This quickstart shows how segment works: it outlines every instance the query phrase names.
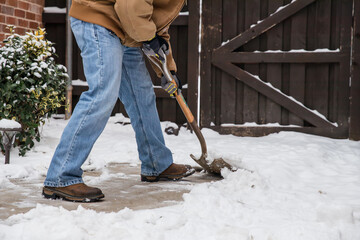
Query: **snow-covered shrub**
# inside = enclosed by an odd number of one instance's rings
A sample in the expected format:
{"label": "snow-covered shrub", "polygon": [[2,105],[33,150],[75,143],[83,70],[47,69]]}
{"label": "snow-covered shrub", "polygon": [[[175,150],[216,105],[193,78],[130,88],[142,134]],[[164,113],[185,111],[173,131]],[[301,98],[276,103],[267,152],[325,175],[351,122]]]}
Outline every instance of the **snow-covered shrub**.
{"label": "snow-covered shrub", "polygon": [[45,118],[56,112],[56,109],[64,105],[67,74],[64,65],[56,64],[54,59],[55,49],[52,43],[44,38],[45,33],[44,28],[34,32],[28,32],[24,35],[19,35],[14,33],[14,29],[10,26],[11,35],[3,41],[5,45],[0,48],[0,119],[14,119],[22,125],[23,131],[17,135],[17,139],[16,144],[20,146],[20,155],[24,155],[26,151],[34,146],[34,139],[40,142],[39,125],[43,123]]}

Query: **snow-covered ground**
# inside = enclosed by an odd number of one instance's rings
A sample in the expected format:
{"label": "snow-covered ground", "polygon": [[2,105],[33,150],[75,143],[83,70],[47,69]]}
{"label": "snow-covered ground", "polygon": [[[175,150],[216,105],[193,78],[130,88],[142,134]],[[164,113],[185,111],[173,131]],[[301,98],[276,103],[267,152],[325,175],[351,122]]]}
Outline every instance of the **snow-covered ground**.
{"label": "snow-covered ground", "polygon": [[[238,167],[246,169],[232,173],[223,171],[224,180],[192,185],[191,191],[183,196],[184,201],[174,206],[145,210],[132,210],[128,208],[113,213],[97,212],[81,206],[76,210],[70,211],[61,207],[39,204],[27,213],[14,215],[0,222],[0,239],[165,239],[189,239],[290,240],[304,239],[329,240],[360,240],[360,142],[345,140],[337,140],[316,136],[290,132],[275,134],[260,138],[225,136],[208,129],[201,130],[207,141],[210,159],[220,157]],[[10,180],[24,178],[30,181],[44,177],[52,155],[67,121],[51,119],[42,129],[42,140],[26,157],[18,158],[16,149],[12,151],[11,165],[4,165],[3,155],[0,158],[0,189],[17,188]],[[130,121],[120,115],[111,118],[104,132],[99,139],[83,168],[90,169],[105,170],[110,163],[124,163],[139,164],[134,134],[130,125],[114,124],[118,121]],[[180,163],[194,164],[188,154],[200,154],[200,147],[195,136],[182,127],[179,136],[165,135],[166,142],[173,152],[175,162]],[[162,128],[175,124],[167,122],[162,122]]]}

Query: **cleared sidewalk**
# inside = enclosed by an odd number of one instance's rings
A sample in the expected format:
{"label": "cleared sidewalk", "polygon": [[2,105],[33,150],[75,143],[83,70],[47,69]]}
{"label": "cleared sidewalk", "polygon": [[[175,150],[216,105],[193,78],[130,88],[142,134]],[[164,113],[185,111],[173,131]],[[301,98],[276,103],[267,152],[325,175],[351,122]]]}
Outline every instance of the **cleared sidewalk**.
{"label": "cleared sidewalk", "polygon": [[2,189],[0,197],[0,219],[5,219],[12,215],[26,212],[33,208],[38,204],[44,204],[54,206],[61,206],[69,210],[76,210],[80,204],[85,208],[103,212],[116,212],[126,207],[132,209],[148,209],[162,207],[172,205],[182,201],[182,195],[190,191],[194,184],[219,180],[219,178],[204,174],[198,173],[179,181],[162,181],[154,183],[140,182],[140,166],[136,166],[129,164],[114,164],[104,168],[108,172],[104,173],[99,171],[88,171],[84,172],[84,180],[88,185],[101,188],[105,195],[104,201],[93,203],[77,203],[58,200],[51,200],[43,198],[41,194],[44,179],[37,179],[29,181],[28,179],[12,179],[11,182],[15,185],[11,188]]}

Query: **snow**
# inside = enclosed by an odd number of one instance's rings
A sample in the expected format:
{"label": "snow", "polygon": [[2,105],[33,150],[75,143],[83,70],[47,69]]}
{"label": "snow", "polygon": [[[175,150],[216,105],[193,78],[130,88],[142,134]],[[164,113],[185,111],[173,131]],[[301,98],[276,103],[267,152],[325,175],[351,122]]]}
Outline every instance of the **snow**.
{"label": "snow", "polygon": [[179,16],[188,16],[189,14],[189,12],[187,11],[185,12],[181,12],[180,11]]}
{"label": "snow", "polygon": [[230,39],[221,43],[221,46],[223,46],[230,42]]}
{"label": "snow", "polygon": [[245,122],[244,124],[240,124],[226,123],[222,123],[221,126],[224,127],[299,127],[301,126],[295,125],[282,125],[279,123],[273,123],[259,124],[255,122]]}
{"label": "snow", "polygon": [[325,48],[320,48],[322,49],[316,49],[312,51],[307,50],[303,49],[293,49],[289,51],[276,50],[258,51],[252,51],[255,53],[311,53],[316,52],[327,53],[331,52],[332,53],[339,53],[340,51],[340,49],[337,49],[333,50]]}
{"label": "snow", "polygon": [[78,79],[76,80],[72,80],[72,85],[75,86],[88,86],[88,83],[85,81]]}
{"label": "snow", "polygon": [[[107,213],[86,209],[86,204],[70,211],[62,208],[40,203],[24,214],[17,214],[0,221],[0,239],[145,239],[150,236],[154,239],[232,239],[254,240],[258,239],[295,240],[303,239],[330,240],[355,240],[360,238],[360,142],[334,139],[293,132],[285,132],[257,138],[220,135],[213,130],[202,128],[209,150],[209,159],[221,157],[241,169],[234,173],[223,171],[224,180],[191,185],[191,191],[183,196],[184,201],[175,205],[156,209],[136,210],[125,208],[116,212]],[[130,122],[123,115],[119,114],[110,119],[103,133],[98,140],[83,169],[97,169],[103,172],[102,176],[85,179],[89,184],[97,184],[109,178],[127,178],[124,173],[108,174],[106,166],[112,163],[129,163],[135,166],[140,164],[133,132],[131,125],[123,125],[116,122]],[[23,158],[17,156],[17,150],[13,148],[11,165],[5,165],[0,158],[0,189],[17,187],[9,180],[18,179],[40,179],[44,177],[52,155],[67,121],[60,119],[50,119],[42,128],[42,141]],[[194,134],[182,127],[178,136],[164,134],[165,140],[173,154],[176,163],[196,164],[189,157],[190,153],[200,154],[200,146]],[[170,122],[161,122],[162,128],[176,125]]]}
{"label": "snow", "polygon": [[38,72],[34,72],[34,76],[38,77],[36,78],[41,78],[42,77]]}
{"label": "snow", "polygon": [[44,7],[44,13],[61,13],[66,14],[66,8],[52,7]]}
{"label": "snow", "polygon": [[1,119],[0,122],[0,128],[11,129],[21,128],[21,124],[14,120],[5,119]]}

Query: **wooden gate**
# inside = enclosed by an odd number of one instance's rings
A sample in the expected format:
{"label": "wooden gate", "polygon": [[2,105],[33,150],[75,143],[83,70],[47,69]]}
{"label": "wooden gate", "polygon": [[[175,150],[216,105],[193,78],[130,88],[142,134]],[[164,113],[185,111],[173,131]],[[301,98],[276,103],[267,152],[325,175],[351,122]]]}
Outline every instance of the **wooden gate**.
{"label": "wooden gate", "polygon": [[231,133],[237,135],[258,136],[280,131],[296,131],[338,138],[349,138],[350,89],[349,85],[351,56],[351,36],[353,0],[210,0],[202,4],[202,31],[200,120],[202,127],[210,127],[222,133]]}
{"label": "wooden gate", "polygon": [[[236,135],[260,136],[279,131],[296,131],[340,138],[360,139],[360,10],[360,2],[355,0],[191,0],[183,11],[182,15],[176,20],[170,30],[174,52],[181,79],[188,87],[184,92],[191,110],[196,117],[200,98],[200,126],[210,127],[222,133],[232,133]],[[60,63],[65,63],[65,14],[45,14],[44,19],[49,39],[55,41]],[[183,123],[185,119],[174,99],[170,99],[161,89],[155,88],[160,119]],[[73,69],[74,79],[84,80],[79,52],[74,44],[74,64]],[[65,7],[65,0],[46,0],[46,6]],[[74,101],[87,88],[78,85],[74,92]],[[199,60],[198,49],[200,19],[201,21],[201,51]],[[119,102],[113,112],[125,112]],[[152,74],[154,85],[159,85],[159,79]],[[202,80],[198,86],[198,74]],[[353,23],[353,45],[351,34]],[[351,89],[349,81],[351,75]]]}

